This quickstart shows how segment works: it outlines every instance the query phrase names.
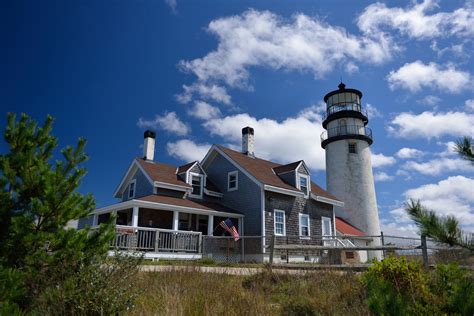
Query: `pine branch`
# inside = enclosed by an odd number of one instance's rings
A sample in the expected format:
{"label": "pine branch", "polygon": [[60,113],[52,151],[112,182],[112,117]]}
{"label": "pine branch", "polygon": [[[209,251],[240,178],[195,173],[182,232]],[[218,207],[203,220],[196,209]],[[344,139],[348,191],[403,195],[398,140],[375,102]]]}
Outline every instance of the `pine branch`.
{"label": "pine branch", "polygon": [[474,252],[474,241],[473,234],[468,232],[463,231],[460,229],[458,220],[452,216],[438,216],[434,211],[427,209],[421,205],[420,201],[410,200],[405,206],[406,211],[419,228],[421,234],[434,239],[439,242],[448,244],[450,246],[458,246]]}
{"label": "pine branch", "polygon": [[469,137],[465,136],[457,141],[455,147],[456,152],[463,158],[469,161],[474,164],[474,154],[473,150],[472,139]]}

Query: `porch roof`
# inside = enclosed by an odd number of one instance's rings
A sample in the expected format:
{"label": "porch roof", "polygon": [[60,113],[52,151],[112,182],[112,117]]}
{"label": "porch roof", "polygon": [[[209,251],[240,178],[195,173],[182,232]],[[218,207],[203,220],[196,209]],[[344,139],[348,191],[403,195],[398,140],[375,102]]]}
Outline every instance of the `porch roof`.
{"label": "porch roof", "polygon": [[219,216],[243,217],[244,215],[232,209],[217,203],[207,201],[195,200],[156,195],[149,195],[147,196],[141,197],[101,208],[94,211],[95,214],[99,214],[119,210],[130,208],[137,206],[144,208],[159,209],[164,210],[175,211],[173,210],[184,212],[206,214],[211,214]]}

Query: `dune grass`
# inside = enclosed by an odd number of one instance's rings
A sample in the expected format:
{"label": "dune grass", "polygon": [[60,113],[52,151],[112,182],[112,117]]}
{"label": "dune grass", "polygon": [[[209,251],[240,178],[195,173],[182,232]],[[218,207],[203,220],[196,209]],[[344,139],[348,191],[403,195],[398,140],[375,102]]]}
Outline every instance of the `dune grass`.
{"label": "dune grass", "polygon": [[131,315],[280,315],[365,315],[369,313],[364,303],[365,293],[356,275],[349,273],[340,273],[328,271],[320,272],[308,272],[303,274],[293,275],[274,274],[269,271],[250,276],[236,276],[223,274],[201,273],[191,268],[186,271],[178,271],[147,273],[140,274],[139,285],[143,290]]}

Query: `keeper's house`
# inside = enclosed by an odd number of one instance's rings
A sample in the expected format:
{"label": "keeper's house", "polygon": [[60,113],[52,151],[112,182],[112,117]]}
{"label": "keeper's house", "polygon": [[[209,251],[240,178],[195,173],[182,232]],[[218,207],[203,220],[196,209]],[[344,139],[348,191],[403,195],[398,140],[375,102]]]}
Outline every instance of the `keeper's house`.
{"label": "keeper's house", "polygon": [[242,152],[237,151],[218,145],[213,145],[201,162],[195,161],[178,167],[154,161],[155,133],[147,130],[144,135],[144,157],[134,158],[113,195],[121,202],[95,210],[92,217],[80,219],[78,227],[95,226],[108,220],[111,214],[116,214],[117,234],[113,245],[122,249],[134,249],[143,251],[148,258],[198,259],[203,255],[203,236],[222,235],[222,230],[216,229],[221,221],[230,218],[241,236],[263,236],[244,240],[246,249],[253,252],[253,261],[263,261],[268,255],[268,246],[273,235],[280,236],[288,243],[307,243],[312,240],[319,245],[325,240],[336,240],[334,232],[363,239],[364,233],[344,220],[335,216],[334,206],[341,207],[345,204],[312,181],[310,172],[303,160],[283,165],[258,158],[254,153],[254,129],[246,126],[242,131]]}

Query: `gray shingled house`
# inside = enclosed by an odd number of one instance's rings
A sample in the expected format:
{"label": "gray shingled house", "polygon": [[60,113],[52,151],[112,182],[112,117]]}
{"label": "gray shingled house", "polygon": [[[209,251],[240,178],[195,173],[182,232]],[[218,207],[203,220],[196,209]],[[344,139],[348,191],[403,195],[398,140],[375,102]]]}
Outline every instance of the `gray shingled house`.
{"label": "gray shingled house", "polygon": [[311,174],[303,160],[283,165],[259,158],[254,155],[254,131],[250,126],[242,129],[242,152],[214,144],[200,163],[196,161],[178,167],[154,161],[155,132],[145,131],[144,157],[134,159],[115,190],[114,197],[120,199],[118,203],[95,210],[92,216],[80,220],[78,227],[95,226],[108,220],[111,214],[116,214],[117,233],[113,246],[123,249],[137,249],[143,251],[148,258],[173,258],[192,259],[201,258],[203,236],[223,235],[223,231],[219,229],[219,223],[228,218],[232,221],[241,236],[257,236],[252,239],[246,239],[246,249],[253,249],[254,260],[263,261],[268,253],[266,248],[274,234],[289,243],[321,243],[323,235],[329,240],[334,239],[335,232],[357,236],[363,239],[363,232],[335,216],[334,206],[344,206],[342,202],[311,181]]}

